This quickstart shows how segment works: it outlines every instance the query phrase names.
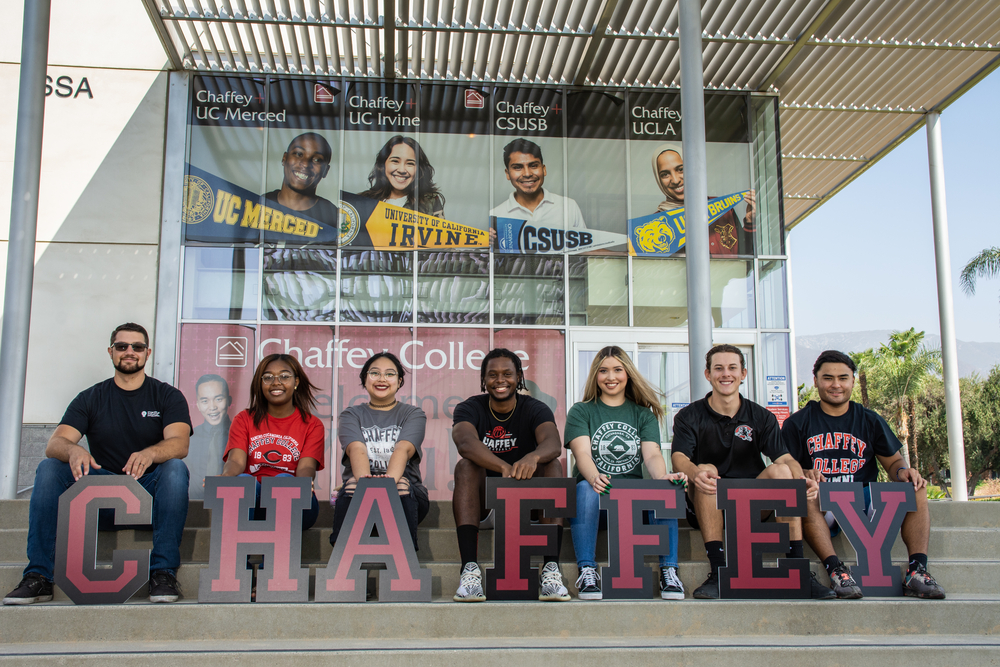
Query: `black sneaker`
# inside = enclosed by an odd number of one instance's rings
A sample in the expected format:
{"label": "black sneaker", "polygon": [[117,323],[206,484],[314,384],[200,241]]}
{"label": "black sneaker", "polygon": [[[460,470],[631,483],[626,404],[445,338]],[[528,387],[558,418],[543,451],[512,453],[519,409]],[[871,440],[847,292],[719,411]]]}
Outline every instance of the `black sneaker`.
{"label": "black sneaker", "polygon": [[582,600],[602,600],[603,597],[600,584],[601,577],[596,568],[587,566],[580,567],[580,575],[576,581],[576,585],[578,589],[578,597]]}
{"label": "black sneaker", "polygon": [[697,599],[719,599],[720,595],[719,586],[719,580],[718,571],[711,573],[703,584],[693,592],[693,597]]}
{"label": "black sneaker", "polygon": [[662,567],[660,570],[660,576],[659,583],[661,599],[670,600],[684,600],[684,590],[683,585],[677,575],[677,571],[676,567]]}
{"label": "black sneaker", "polygon": [[811,572],[810,581],[811,597],[812,599],[821,600],[836,599],[837,595],[832,589],[821,584],[817,579],[815,572]]}
{"label": "black sneaker", "polygon": [[173,574],[166,570],[158,570],[151,573],[149,584],[149,600],[153,603],[169,603],[177,601],[180,595],[180,586]]}
{"label": "black sneaker", "polygon": [[907,572],[904,583],[904,595],[927,599],[945,599],[945,593],[943,589],[927,571],[923,566],[917,566],[916,568]]}
{"label": "black sneaker", "polygon": [[51,601],[53,597],[53,584],[40,574],[32,572],[25,575],[17,587],[3,599],[3,605],[26,605],[41,602]]}

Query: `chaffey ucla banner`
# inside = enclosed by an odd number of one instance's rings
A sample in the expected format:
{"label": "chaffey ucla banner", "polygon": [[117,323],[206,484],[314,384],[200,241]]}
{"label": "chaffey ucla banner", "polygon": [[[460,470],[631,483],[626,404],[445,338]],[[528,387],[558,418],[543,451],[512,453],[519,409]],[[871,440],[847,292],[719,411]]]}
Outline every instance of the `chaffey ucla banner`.
{"label": "chaffey ucla banner", "polygon": [[[662,211],[649,215],[629,220],[628,239],[630,256],[670,256],[685,246],[686,236],[685,208],[681,207],[670,211]],[[713,199],[707,203],[709,226],[713,224],[728,213],[737,205],[745,201],[750,192],[744,191]]]}

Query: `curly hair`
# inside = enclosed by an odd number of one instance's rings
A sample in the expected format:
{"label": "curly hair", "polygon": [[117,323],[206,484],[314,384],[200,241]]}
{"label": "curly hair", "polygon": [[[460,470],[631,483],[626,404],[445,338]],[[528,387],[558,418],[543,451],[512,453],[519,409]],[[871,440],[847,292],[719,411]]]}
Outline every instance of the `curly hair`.
{"label": "curly hair", "polygon": [[517,377],[516,391],[526,390],[524,375],[520,358],[511,350],[504,348],[497,348],[490,351],[485,357],[481,365],[481,391],[486,392],[485,378],[488,364],[492,360],[500,358],[506,358],[511,360],[514,365]]}
{"label": "curly hair", "polygon": [[293,393],[293,406],[298,408],[303,422],[307,422],[315,405],[314,392],[320,390],[310,382],[297,358],[293,355],[275,353],[264,357],[257,366],[251,381],[250,400],[247,412],[251,414],[256,428],[260,427],[261,422],[265,420],[268,415],[268,404],[264,390],[262,377],[268,365],[275,361],[280,361],[288,365],[299,382]]}
{"label": "curly hair", "polygon": [[406,208],[428,214],[436,213],[434,209],[443,209],[445,200],[433,179],[435,171],[424,152],[414,139],[400,135],[395,135],[386,142],[376,156],[374,166],[368,177],[370,188],[359,195],[381,201],[389,198],[392,193],[392,188],[386,175],[385,165],[395,147],[404,143],[413,150],[417,161],[417,171],[406,192]]}

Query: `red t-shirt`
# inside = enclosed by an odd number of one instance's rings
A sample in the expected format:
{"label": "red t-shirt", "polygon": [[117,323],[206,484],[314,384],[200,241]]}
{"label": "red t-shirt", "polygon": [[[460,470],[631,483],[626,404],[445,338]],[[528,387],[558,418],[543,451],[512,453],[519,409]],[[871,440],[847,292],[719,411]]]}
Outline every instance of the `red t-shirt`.
{"label": "red t-shirt", "polygon": [[258,428],[254,426],[252,415],[246,410],[240,412],[232,422],[227,445],[223,460],[227,459],[230,450],[239,449],[247,453],[247,464],[244,472],[255,476],[259,481],[264,477],[287,473],[294,476],[300,457],[310,457],[319,462],[318,471],[324,468],[325,431],[323,423],[313,414],[304,422],[298,409],[291,415],[282,419],[267,415]]}

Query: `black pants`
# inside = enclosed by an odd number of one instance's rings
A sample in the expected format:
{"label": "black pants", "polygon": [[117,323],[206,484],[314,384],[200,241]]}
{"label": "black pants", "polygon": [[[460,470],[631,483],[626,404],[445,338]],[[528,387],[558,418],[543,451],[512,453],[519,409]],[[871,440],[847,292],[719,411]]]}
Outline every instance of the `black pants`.
{"label": "black pants", "polygon": [[[410,493],[399,496],[411,537],[415,550],[419,550],[417,539],[417,526],[425,518],[429,511],[429,500],[421,494],[414,494],[412,488]],[[335,544],[353,498],[353,494],[345,494],[338,496],[336,501],[332,532],[330,538],[331,545]]]}

